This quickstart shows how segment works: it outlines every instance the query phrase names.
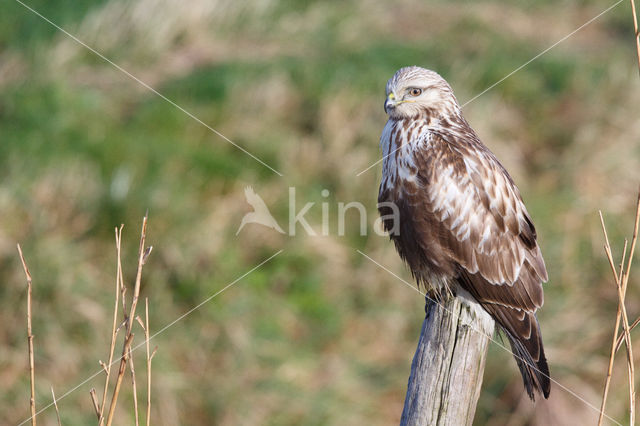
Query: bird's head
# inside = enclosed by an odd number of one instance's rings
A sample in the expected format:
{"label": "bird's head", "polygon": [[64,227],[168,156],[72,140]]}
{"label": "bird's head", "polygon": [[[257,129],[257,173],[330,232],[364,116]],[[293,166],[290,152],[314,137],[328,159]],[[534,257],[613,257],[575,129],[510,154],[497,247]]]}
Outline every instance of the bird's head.
{"label": "bird's head", "polygon": [[459,112],[460,107],[449,84],[436,72],[415,66],[400,68],[386,84],[386,100],[384,106],[385,111],[391,118],[398,119],[414,117],[427,113],[439,115],[446,114],[453,114]]}

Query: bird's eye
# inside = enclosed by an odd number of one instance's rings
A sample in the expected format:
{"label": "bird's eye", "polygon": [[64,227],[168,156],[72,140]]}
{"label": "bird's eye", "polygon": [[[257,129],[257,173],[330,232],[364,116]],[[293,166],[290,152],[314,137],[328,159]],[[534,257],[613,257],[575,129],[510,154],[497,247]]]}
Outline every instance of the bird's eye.
{"label": "bird's eye", "polygon": [[410,95],[416,97],[414,96],[418,96],[422,93],[422,89],[418,88],[411,88],[409,91]]}

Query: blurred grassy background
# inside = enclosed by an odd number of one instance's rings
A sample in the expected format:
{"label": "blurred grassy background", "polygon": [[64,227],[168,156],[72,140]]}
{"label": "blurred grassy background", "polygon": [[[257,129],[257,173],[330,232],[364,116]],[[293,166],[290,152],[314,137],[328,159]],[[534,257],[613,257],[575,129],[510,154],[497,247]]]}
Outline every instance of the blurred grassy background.
{"label": "blurred grassy background", "polygon": [[[283,173],[281,178],[80,46],[13,0],[0,3],[0,318],[0,424],[15,424],[29,417],[24,278],[14,245],[20,241],[34,277],[34,323],[38,406],[50,402],[50,384],[59,396],[99,369],[98,360],[107,358],[115,267],[114,226],[125,223],[125,274],[133,282],[140,222],[147,207],[150,212],[148,242],[155,247],[145,270],[142,295],[150,298],[152,333],[282,248],[285,252],[156,338],[159,349],[153,367],[153,424],[380,425],[398,423],[411,361],[424,314],[422,297],[354,251],[359,248],[405,278],[409,277],[386,237],[360,237],[355,213],[348,216],[346,237],[337,236],[337,220],[331,220],[331,236],[285,236],[253,224],[235,236],[242,215],[249,211],[242,189],[249,184],[262,196],[284,228],[288,215],[288,186],[296,186],[298,205],[316,202],[308,216],[319,231],[322,201],[329,202],[331,218],[337,218],[337,202],[361,201],[369,208],[369,225],[373,225],[380,167],[355,175],[379,158],[378,139],[386,118],[382,109],[385,81],[401,66],[418,64],[438,71],[451,83],[461,103],[465,102],[612,4],[606,1],[365,1],[224,0],[210,1],[28,1],[29,5]],[[630,7],[627,1],[464,108],[467,118],[517,181],[538,229],[550,277],[540,318],[553,377],[598,407],[615,315],[616,297],[603,252],[596,210],[603,209],[619,254],[623,236],[629,236],[640,170],[640,100]],[[492,344],[476,424],[583,424],[596,418],[594,411],[555,385],[549,402],[528,403],[512,355]],[[94,422],[88,390],[102,385],[96,378],[59,402],[64,425],[80,425]],[[608,413],[624,421],[627,389],[623,364],[617,364]],[[640,314],[638,275],[631,277],[628,300],[631,317]],[[119,403],[118,424],[133,424],[129,401]],[[55,424],[51,409],[39,418],[40,424]]]}

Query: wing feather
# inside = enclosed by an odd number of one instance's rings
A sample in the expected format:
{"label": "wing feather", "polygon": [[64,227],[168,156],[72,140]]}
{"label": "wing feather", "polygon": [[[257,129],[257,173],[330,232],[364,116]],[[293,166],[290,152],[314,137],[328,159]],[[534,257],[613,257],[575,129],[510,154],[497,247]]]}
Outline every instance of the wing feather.
{"label": "wing feather", "polygon": [[[432,136],[424,149],[414,151],[418,177],[412,184],[419,185],[406,193],[412,217],[428,217],[421,226],[413,226],[416,231],[426,233],[421,240],[437,238],[442,251],[454,263],[460,265],[462,274],[471,276],[467,283],[474,286],[474,292],[479,301],[497,304],[533,312],[543,304],[542,282],[547,280],[545,265],[536,241],[535,229],[518,191],[510,177],[491,152],[481,145],[464,144],[457,140],[453,143],[438,135]],[[433,241],[428,241],[431,249]]]}

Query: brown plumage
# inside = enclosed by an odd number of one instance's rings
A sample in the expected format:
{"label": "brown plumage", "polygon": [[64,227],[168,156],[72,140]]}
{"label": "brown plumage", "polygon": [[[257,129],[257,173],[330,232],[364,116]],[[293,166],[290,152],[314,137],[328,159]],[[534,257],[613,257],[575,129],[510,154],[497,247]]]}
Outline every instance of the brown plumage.
{"label": "brown plumage", "polygon": [[[407,263],[418,283],[436,297],[444,291],[454,293],[459,288],[466,289],[495,320],[508,339],[521,372],[528,395],[534,400],[534,389],[548,398],[550,387],[549,372],[536,313],[543,303],[543,284],[548,278],[543,259],[537,241],[536,231],[518,190],[508,173],[497,159],[481,141],[462,115],[460,107],[448,83],[436,73],[419,67],[407,67],[399,70],[387,83],[385,110],[390,116],[381,137],[383,156],[383,173],[379,193],[380,213],[401,257]],[[394,218],[389,202],[398,206],[399,218]]]}

